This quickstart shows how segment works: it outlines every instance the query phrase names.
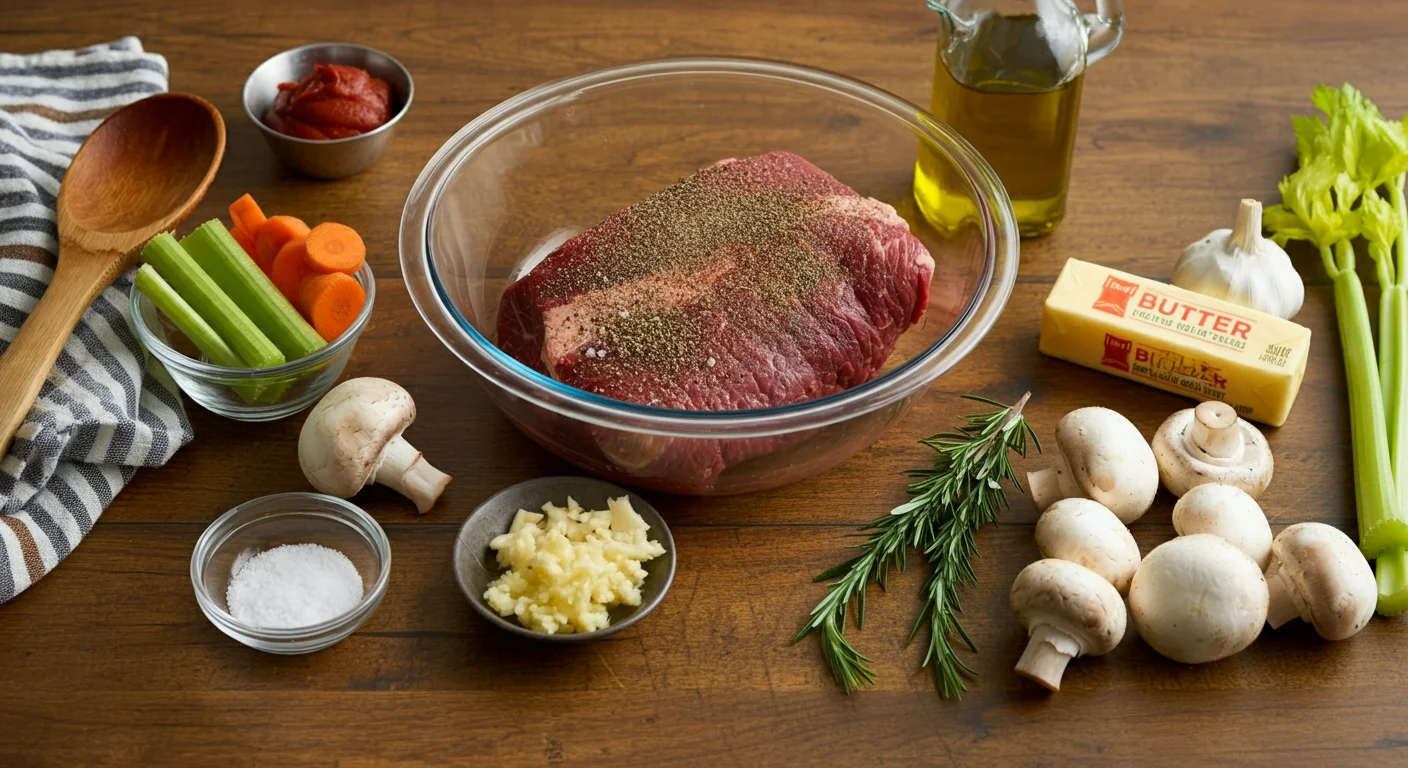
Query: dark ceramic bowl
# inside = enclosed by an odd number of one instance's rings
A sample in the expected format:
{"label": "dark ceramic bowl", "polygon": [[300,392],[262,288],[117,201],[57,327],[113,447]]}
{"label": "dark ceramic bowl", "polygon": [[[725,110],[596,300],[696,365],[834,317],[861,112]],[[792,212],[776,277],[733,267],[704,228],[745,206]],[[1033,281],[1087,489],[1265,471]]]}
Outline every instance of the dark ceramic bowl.
{"label": "dark ceramic bowl", "polygon": [[[559,642],[579,642],[595,640],[615,633],[639,621],[656,608],[668,590],[673,578],[676,564],[675,545],[668,526],[655,508],[636,494],[602,480],[584,477],[550,477],[527,481],[501,491],[484,502],[468,516],[456,539],[453,558],[457,582],[474,609],[487,620],[504,630],[532,639]],[[588,633],[550,634],[525,628],[515,616],[502,617],[483,599],[486,588],[503,572],[497,567],[496,554],[489,546],[492,539],[508,531],[519,508],[537,512],[546,501],[564,505],[569,495],[586,509],[605,509],[608,498],[624,496],[628,496],[635,510],[650,528],[649,537],[664,546],[664,554],[642,564],[648,574],[642,586],[642,600],[639,606],[618,606],[610,611],[611,624],[606,628]]]}

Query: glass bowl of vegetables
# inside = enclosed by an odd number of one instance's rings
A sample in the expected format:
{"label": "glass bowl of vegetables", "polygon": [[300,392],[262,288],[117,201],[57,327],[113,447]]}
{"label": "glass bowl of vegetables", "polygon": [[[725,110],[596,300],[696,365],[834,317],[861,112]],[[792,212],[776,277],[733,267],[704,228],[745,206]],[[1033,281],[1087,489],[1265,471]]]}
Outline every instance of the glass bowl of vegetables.
{"label": "glass bowl of vegetables", "polygon": [[375,296],[375,278],[369,266],[364,263],[353,276],[366,293],[360,312],[347,330],[311,354],[271,367],[254,369],[215,364],[180,327],[178,323],[141,290],[134,288],[131,293],[131,312],[140,343],[162,364],[181,390],[201,407],[227,418],[249,422],[277,420],[298,413],[316,402],[336,383],[371,315]]}
{"label": "glass bowl of vegetables", "polygon": [[[399,234],[402,273],[417,309],[438,338],[476,374],[489,398],[534,441],[590,472],[633,486],[696,495],[744,493],[788,484],[827,470],[867,447],[903,416],[934,381],[974,350],[1003,311],[1018,269],[1018,234],[1010,201],[995,173],[966,140],[921,109],[873,86],[832,73],[768,60],[692,58],[648,62],[612,68],[533,88],[483,113],[450,138],[429,162],[409,194]],[[856,192],[890,205],[935,260],[922,320],[904,333],[873,378],[845,390],[803,402],[745,410],[684,410],[625,402],[569,386],[507,353],[498,343],[498,316],[506,290],[561,244],[612,214],[724,158],[747,158],[784,150],[804,158]],[[931,159],[944,198],[943,217],[926,218],[913,197],[914,172],[921,153]]]}

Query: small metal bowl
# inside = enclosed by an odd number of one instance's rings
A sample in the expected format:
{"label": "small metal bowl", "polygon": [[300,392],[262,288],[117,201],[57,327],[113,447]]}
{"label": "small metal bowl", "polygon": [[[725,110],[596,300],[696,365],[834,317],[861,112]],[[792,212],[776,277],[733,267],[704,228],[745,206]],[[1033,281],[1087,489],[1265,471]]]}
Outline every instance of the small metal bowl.
{"label": "small metal bowl", "polygon": [[[245,112],[261,132],[280,162],[291,169],[315,178],[336,179],[353,175],[367,168],[379,158],[391,137],[395,126],[410,107],[414,93],[413,81],[407,69],[391,56],[369,47],[347,43],[316,43],[288,50],[269,58],[253,71],[244,84],[242,100]],[[275,100],[280,83],[298,81],[313,73],[315,64],[338,64],[358,67],[387,81],[391,88],[393,112],[390,120],[375,130],[349,138],[329,140],[310,140],[288,136],[266,126],[261,119]]]}
{"label": "small metal bowl", "polygon": [[[620,631],[642,619],[659,605],[672,582],[676,564],[675,545],[668,527],[656,509],[637,495],[605,481],[583,477],[550,477],[527,481],[501,491],[488,499],[469,515],[459,532],[454,546],[453,563],[458,584],[475,610],[499,628],[530,639],[557,642],[580,642],[596,640]],[[611,624],[605,628],[588,633],[550,634],[525,628],[515,617],[502,617],[483,599],[486,589],[502,572],[497,566],[495,552],[488,547],[492,539],[508,531],[518,509],[538,510],[546,501],[564,505],[569,495],[587,509],[606,509],[607,498],[629,496],[633,507],[650,528],[649,537],[664,546],[664,554],[644,563],[643,567],[648,574],[641,587],[642,597],[640,606],[618,606],[610,611]]]}

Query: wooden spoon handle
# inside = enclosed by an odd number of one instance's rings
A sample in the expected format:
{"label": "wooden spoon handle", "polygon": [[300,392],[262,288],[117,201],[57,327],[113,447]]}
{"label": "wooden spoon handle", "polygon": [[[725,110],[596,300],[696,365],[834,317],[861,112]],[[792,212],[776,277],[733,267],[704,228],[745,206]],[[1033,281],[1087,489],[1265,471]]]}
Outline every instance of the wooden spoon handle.
{"label": "wooden spoon handle", "polygon": [[125,261],[116,255],[109,256],[110,267],[103,264],[104,257],[77,251],[65,243],[54,275],[46,291],[0,359],[0,460],[8,452],[11,442],[22,425],[66,342],[81,317],[94,300],[122,271]]}

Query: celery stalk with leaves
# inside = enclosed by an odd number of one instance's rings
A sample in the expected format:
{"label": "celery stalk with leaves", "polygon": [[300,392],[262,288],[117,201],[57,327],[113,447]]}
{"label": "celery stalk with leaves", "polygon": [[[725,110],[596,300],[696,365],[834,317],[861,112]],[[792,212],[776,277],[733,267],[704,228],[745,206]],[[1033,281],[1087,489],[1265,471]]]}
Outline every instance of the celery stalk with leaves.
{"label": "celery stalk with leaves", "polygon": [[[1283,203],[1266,209],[1264,223],[1278,244],[1304,239],[1317,248],[1332,285],[1348,385],[1355,486],[1361,550],[1367,558],[1377,559],[1378,612],[1394,616],[1408,608],[1408,403],[1408,239],[1408,215],[1403,188],[1408,165],[1408,131],[1403,122],[1386,120],[1372,103],[1347,84],[1338,89],[1318,85],[1311,100],[1326,118],[1293,117],[1299,169],[1279,183]],[[1376,351],[1371,328],[1369,308],[1359,274],[1354,241],[1361,236],[1381,289],[1378,310],[1380,334]]]}

